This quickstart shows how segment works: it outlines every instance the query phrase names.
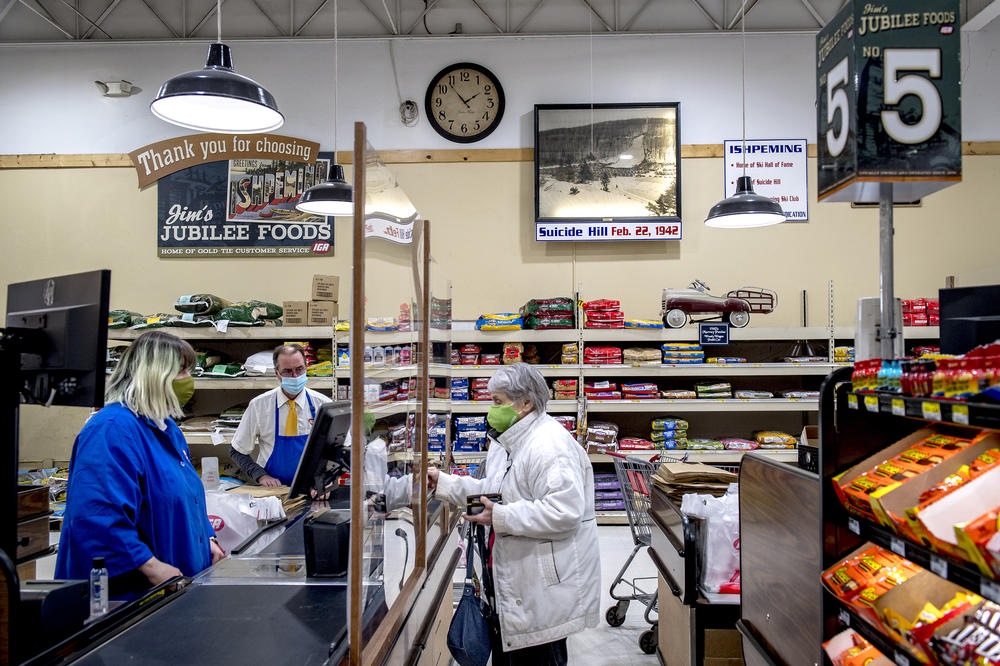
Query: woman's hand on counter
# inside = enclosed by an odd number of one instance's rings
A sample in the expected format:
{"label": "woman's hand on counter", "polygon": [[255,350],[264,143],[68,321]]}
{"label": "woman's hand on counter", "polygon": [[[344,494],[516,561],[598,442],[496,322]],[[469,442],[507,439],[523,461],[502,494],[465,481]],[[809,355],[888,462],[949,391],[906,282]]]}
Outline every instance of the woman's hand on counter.
{"label": "woman's hand on counter", "polygon": [[163,562],[154,557],[152,557],[139,567],[140,572],[144,574],[149,581],[154,587],[174,577],[183,576],[183,573],[177,568],[169,564]]}
{"label": "woman's hand on counter", "polygon": [[265,474],[259,477],[258,482],[261,486],[268,487],[277,487],[282,485],[281,481],[269,475]]}
{"label": "woman's hand on counter", "polygon": [[212,539],[210,543],[211,543],[211,548],[212,564],[215,564],[227,556],[226,552],[224,551],[215,539]]}

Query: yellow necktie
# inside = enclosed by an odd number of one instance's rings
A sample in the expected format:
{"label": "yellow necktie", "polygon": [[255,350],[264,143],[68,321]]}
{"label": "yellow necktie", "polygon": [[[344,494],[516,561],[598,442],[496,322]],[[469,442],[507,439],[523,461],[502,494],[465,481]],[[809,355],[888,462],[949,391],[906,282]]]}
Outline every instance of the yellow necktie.
{"label": "yellow necktie", "polygon": [[298,436],[297,412],[295,400],[290,401],[288,401],[289,409],[286,421],[284,436]]}

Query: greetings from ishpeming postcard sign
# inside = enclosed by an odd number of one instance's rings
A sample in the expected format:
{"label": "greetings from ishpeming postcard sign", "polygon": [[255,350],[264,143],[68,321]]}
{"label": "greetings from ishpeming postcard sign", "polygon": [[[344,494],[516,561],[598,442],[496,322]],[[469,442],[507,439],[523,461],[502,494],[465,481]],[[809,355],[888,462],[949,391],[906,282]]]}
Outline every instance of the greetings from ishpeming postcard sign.
{"label": "greetings from ishpeming postcard sign", "polygon": [[332,154],[319,154],[319,143],[278,135],[260,135],[199,134],[180,137],[142,147],[130,153],[140,189],[157,184],[157,242],[159,257],[287,257],[324,255],[333,250],[333,219],[298,212],[295,206],[306,189],[327,179]]}

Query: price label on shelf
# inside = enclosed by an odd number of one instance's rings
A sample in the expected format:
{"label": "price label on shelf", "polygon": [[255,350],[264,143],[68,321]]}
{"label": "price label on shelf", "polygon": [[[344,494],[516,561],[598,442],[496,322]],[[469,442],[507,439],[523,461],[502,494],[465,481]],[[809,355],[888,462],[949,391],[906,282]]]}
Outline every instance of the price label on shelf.
{"label": "price label on shelf", "polygon": [[967,405],[956,404],[952,406],[952,420],[956,423],[968,425],[969,423],[969,409]]}
{"label": "price label on shelf", "polygon": [[995,602],[1000,603],[1000,583],[986,578],[981,578],[980,590],[980,594],[984,597],[988,598]]}
{"label": "price label on shelf", "polygon": [[893,398],[891,402],[891,410],[893,415],[900,416],[905,416],[905,403],[903,399],[899,398]]}
{"label": "price label on shelf", "polygon": [[902,539],[895,537],[890,538],[890,550],[900,556],[905,557],[906,555],[906,548],[905,543]]}
{"label": "price label on shelf", "polygon": [[864,398],[864,404],[867,411],[872,412],[879,412],[879,404],[878,397],[873,395],[866,395]]}
{"label": "price label on shelf", "polygon": [[948,564],[946,560],[936,555],[930,555],[930,568],[933,573],[943,578],[947,578],[948,574]]}
{"label": "price label on shelf", "polygon": [[840,609],[838,616],[841,623],[849,627],[851,623],[850,620],[850,614],[844,609]]}
{"label": "price label on shelf", "polygon": [[910,661],[908,656],[898,651],[894,651],[894,663],[898,666],[910,666]]}
{"label": "price label on shelf", "polygon": [[935,402],[922,402],[922,413],[924,419],[938,421],[942,420],[941,411],[941,405]]}
{"label": "price label on shelf", "polygon": [[858,520],[854,518],[848,518],[848,529],[853,533],[860,536],[860,525]]}
{"label": "price label on shelf", "polygon": [[222,432],[216,430],[211,433],[211,438],[212,444],[217,446],[225,443],[226,439]]}
{"label": "price label on shelf", "polygon": [[858,401],[857,396],[853,394],[849,394],[847,397],[847,405],[849,409],[854,409],[854,410],[858,409]]}

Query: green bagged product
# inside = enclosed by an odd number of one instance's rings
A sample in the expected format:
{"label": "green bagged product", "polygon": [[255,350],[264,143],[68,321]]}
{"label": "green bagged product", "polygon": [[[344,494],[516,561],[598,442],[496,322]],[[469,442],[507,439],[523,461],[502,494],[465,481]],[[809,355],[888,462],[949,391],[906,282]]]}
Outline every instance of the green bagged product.
{"label": "green bagged product", "polygon": [[688,440],[684,437],[679,437],[679,438],[660,441],[653,440],[654,446],[656,449],[667,450],[684,450],[688,448]]}
{"label": "green bagged product", "polygon": [[165,327],[170,325],[170,321],[175,315],[160,313],[153,315],[145,316],[141,315],[137,318],[133,318],[130,328],[134,330],[142,330]]}
{"label": "green bagged product", "polygon": [[521,308],[521,315],[532,315],[536,314],[547,315],[551,313],[558,313],[556,315],[573,314],[575,310],[573,300],[569,298],[552,298],[548,299],[532,299]]}
{"label": "green bagged product", "polygon": [[200,351],[196,350],[196,369],[202,372],[215,366],[222,362],[222,357],[218,352],[204,351]]}
{"label": "green bagged product", "polygon": [[209,327],[214,326],[214,319],[210,316],[203,316],[190,313],[184,313],[179,317],[172,317],[168,324],[173,327]]}
{"label": "green bagged product", "polygon": [[694,438],[692,439],[688,439],[687,446],[688,450],[724,450],[724,443],[718,440],[698,438]]}
{"label": "green bagged product", "polygon": [[241,304],[231,305],[220,310],[215,316],[216,321],[227,321],[232,325],[263,325],[263,319],[259,316],[263,309],[245,303]]}
{"label": "green bagged product", "polygon": [[687,435],[687,430],[666,431],[660,430],[655,430],[650,432],[650,440],[655,443],[662,442],[667,442],[673,440],[677,440],[686,439]]}
{"label": "green bagged product", "polygon": [[663,417],[655,419],[651,422],[651,428],[654,430],[666,431],[667,430],[684,430],[686,431],[689,425],[686,420],[672,417]]}
{"label": "green bagged product", "polygon": [[530,329],[536,330],[553,329],[569,329],[574,328],[575,324],[572,317],[552,317],[540,315],[536,316],[529,316],[524,321],[524,327]]}
{"label": "green bagged product", "polygon": [[206,377],[239,377],[245,375],[245,371],[241,363],[229,363],[227,364],[218,364],[205,371],[201,376]]}
{"label": "green bagged product", "polygon": [[283,315],[283,308],[279,305],[273,303],[252,299],[247,301],[231,304],[235,306],[249,306],[253,309],[257,319],[262,319],[273,320],[280,319]]}
{"label": "green bagged product", "polygon": [[229,301],[212,294],[202,293],[182,296],[174,303],[174,307],[178,312],[205,315],[215,314],[224,308],[230,305]]}
{"label": "green bagged product", "polygon": [[109,311],[108,322],[108,329],[114,329],[127,328],[133,323],[133,319],[137,319],[143,317],[139,313],[122,309],[118,309]]}

